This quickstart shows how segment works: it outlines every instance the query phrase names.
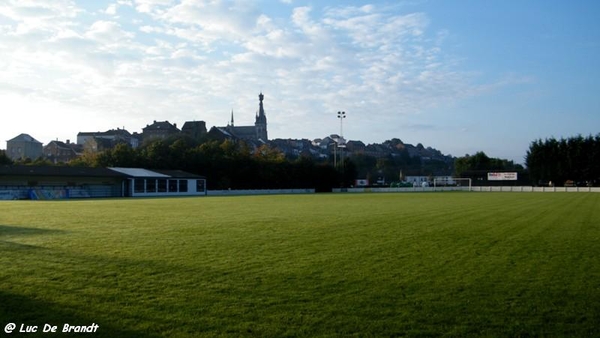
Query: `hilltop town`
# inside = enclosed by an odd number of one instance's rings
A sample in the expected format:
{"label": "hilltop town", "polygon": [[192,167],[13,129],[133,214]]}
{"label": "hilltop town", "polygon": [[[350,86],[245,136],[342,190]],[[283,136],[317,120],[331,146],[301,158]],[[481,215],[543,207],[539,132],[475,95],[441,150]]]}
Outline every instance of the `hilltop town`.
{"label": "hilltop town", "polygon": [[267,126],[267,118],[264,107],[264,95],[259,93],[259,105],[254,126],[235,126],[233,111],[229,123],[225,126],[214,126],[207,130],[205,121],[185,121],[180,129],[177,124],[167,121],[154,121],[141,129],[141,133],[132,133],[125,129],[119,128],[98,132],[81,131],[77,134],[76,142],[54,140],[45,145],[40,142],[32,135],[22,133],[7,141],[6,154],[13,161],[33,160],[41,158],[54,163],[66,163],[77,158],[85,153],[97,153],[112,149],[119,144],[125,144],[134,149],[157,140],[163,140],[181,136],[190,138],[200,143],[212,140],[242,140],[253,149],[266,145],[281,152],[290,159],[306,156],[319,160],[327,160],[333,157],[337,158],[357,156],[367,156],[380,159],[405,157],[407,161],[411,159],[417,159],[419,163],[436,162],[436,174],[451,174],[454,158],[444,154],[439,150],[419,144],[415,145],[403,143],[400,139],[395,138],[382,143],[366,144],[359,140],[346,140],[335,134],[312,140],[306,139],[268,139]]}

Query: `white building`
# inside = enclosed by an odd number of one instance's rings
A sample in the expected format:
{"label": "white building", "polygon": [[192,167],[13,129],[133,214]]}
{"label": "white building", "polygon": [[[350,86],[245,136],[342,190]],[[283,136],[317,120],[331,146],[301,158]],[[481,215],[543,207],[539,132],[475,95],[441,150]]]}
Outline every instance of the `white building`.
{"label": "white building", "polygon": [[140,197],[175,196],[191,196],[206,195],[206,177],[191,174],[178,170],[150,170],[138,168],[117,168],[108,168],[114,171],[127,175],[127,179],[123,184],[123,196]]}

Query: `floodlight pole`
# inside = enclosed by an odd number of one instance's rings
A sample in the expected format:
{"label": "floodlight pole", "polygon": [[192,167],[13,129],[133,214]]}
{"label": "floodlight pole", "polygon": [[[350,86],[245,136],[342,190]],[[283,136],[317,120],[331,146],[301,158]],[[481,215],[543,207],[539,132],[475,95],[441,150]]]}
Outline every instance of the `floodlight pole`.
{"label": "floodlight pole", "polygon": [[338,111],[337,116],[340,120],[340,136],[343,137],[343,119],[346,118],[346,113],[342,111],[343,112]]}

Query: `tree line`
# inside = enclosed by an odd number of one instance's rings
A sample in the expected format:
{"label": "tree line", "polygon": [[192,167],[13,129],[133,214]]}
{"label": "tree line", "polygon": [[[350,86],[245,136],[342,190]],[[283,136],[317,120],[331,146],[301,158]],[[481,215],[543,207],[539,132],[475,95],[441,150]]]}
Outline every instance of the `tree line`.
{"label": "tree line", "polygon": [[463,157],[459,157],[455,159],[454,167],[455,173],[454,171],[456,177],[464,176],[467,172],[474,171],[524,171],[523,166],[515,163],[511,160],[496,158],[489,158],[484,152],[480,151],[472,155],[467,154]]}
{"label": "tree line", "polygon": [[113,148],[98,153],[86,152],[78,158],[68,163],[73,166],[114,167],[135,167],[170,170],[180,170],[207,177],[207,188],[211,190],[242,189],[315,189],[319,191],[330,191],[332,187],[338,187],[344,184],[342,172],[325,163],[320,163],[309,157],[301,157],[293,161],[287,160],[283,153],[266,145],[253,149],[242,140],[210,140],[200,143],[189,137],[178,136],[166,139],[152,140],[135,149],[125,144],[118,144]]}
{"label": "tree line", "polygon": [[[267,145],[252,148],[243,141],[223,140],[195,140],[184,135],[145,143],[139,148],[132,148],[126,144],[117,144],[114,148],[100,152],[88,152],[66,164],[72,166],[113,167],[137,167],[157,169],[176,169],[208,177],[208,188],[212,190],[225,189],[266,189],[313,188],[319,191],[330,191],[332,187],[351,187],[357,178],[367,178],[372,184],[383,177],[387,183],[400,180],[406,175],[435,176],[442,172],[454,172],[455,177],[467,177],[472,174],[490,171],[517,171],[522,184],[545,185],[552,184],[560,186],[565,184],[588,185],[600,185],[600,135],[586,137],[578,136],[558,140],[554,138],[532,141],[525,159],[526,168],[509,160],[488,157],[483,151],[457,158],[450,164],[444,161],[422,161],[420,157],[411,157],[406,150],[384,157],[377,157],[361,153],[352,154],[344,158],[338,168],[333,168],[333,158],[317,159],[309,155],[303,155],[292,158],[286,156],[280,151]],[[21,160],[16,164],[52,165],[47,159]],[[0,165],[14,164],[4,151],[0,150]]]}
{"label": "tree line", "polygon": [[533,184],[546,185],[550,184],[560,186],[564,185],[595,186],[600,184],[600,134],[594,136],[583,137],[581,135],[573,137],[557,139],[551,138],[543,140],[539,139],[532,142],[526,155],[526,162]]}
{"label": "tree line", "polygon": [[[333,153],[327,158],[313,157],[309,152],[298,156],[288,155],[266,144],[254,149],[242,140],[217,140],[208,138],[197,140],[185,135],[178,135],[165,139],[156,139],[145,142],[138,148],[133,148],[125,143],[117,143],[114,148],[98,152],[84,151],[82,155],[66,164],[60,165],[96,167],[135,167],[155,169],[175,169],[208,177],[208,189],[262,189],[313,188],[319,191],[328,191],[334,188],[353,186],[357,178],[365,179],[374,184],[381,179],[387,183],[402,180],[402,175],[431,175],[451,169],[451,165],[442,161],[423,161],[417,156],[410,156],[407,150],[399,151],[382,157],[359,153],[347,154],[343,158],[338,154],[338,166],[334,167]],[[47,159],[41,158],[16,160],[14,164],[35,165],[56,165]],[[0,151],[0,164],[12,164],[13,162]]]}

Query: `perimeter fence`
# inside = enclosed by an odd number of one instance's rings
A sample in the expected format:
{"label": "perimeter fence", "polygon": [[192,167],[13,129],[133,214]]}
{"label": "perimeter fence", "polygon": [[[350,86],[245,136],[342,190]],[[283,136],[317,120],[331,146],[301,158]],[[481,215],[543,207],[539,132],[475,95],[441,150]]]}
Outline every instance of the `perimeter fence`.
{"label": "perimeter fence", "polygon": [[365,193],[408,192],[431,192],[454,191],[490,192],[600,192],[600,187],[543,187],[521,186],[478,186],[464,187],[460,186],[458,187],[417,187],[395,188],[389,188],[385,187],[377,188],[373,187],[369,188],[341,188],[333,189],[333,192],[338,193],[346,192],[349,193]]}

